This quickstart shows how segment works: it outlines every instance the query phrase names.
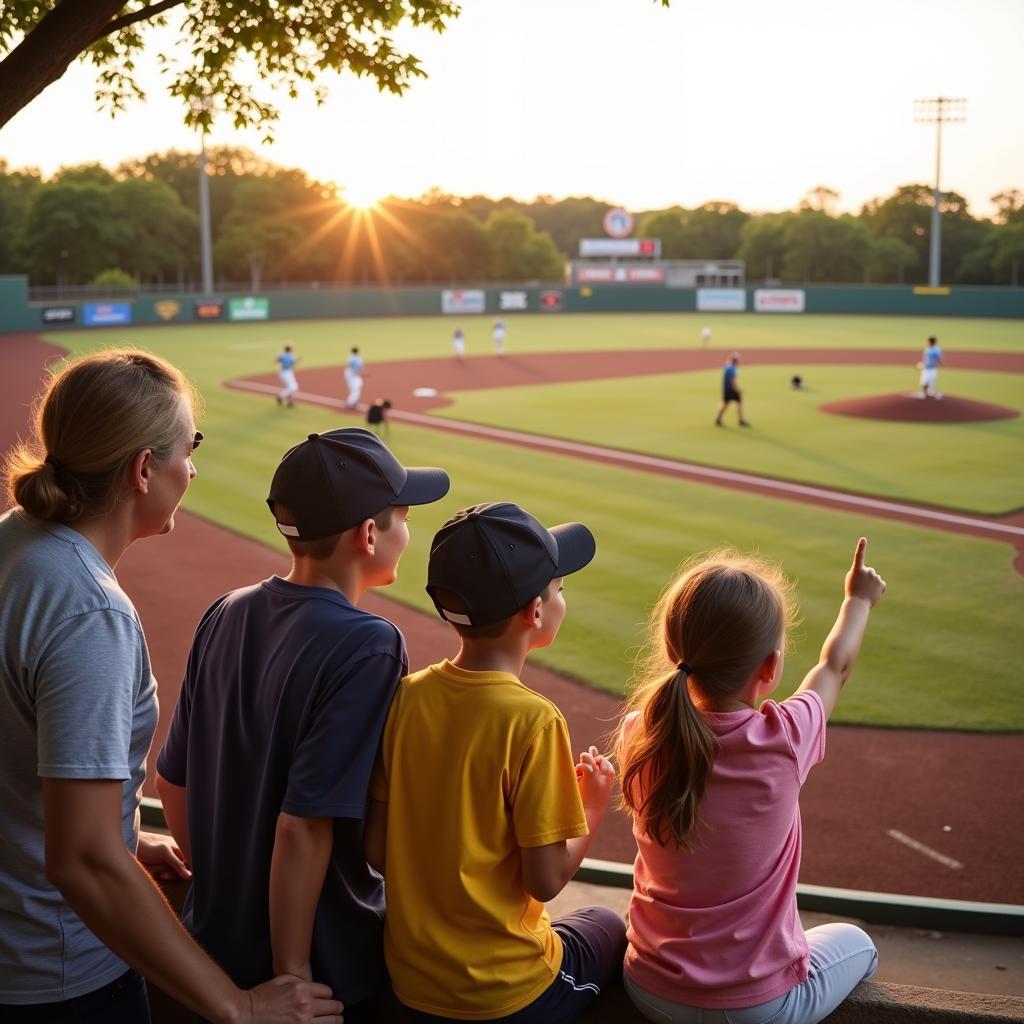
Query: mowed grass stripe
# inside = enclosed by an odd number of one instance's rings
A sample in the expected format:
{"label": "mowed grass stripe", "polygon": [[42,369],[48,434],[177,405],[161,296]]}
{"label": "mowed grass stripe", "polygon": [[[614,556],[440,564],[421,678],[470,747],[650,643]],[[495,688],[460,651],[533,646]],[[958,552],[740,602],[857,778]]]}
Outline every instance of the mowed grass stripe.
{"label": "mowed grass stripe", "polygon": [[[985,514],[1002,514],[1019,508],[1024,500],[1021,473],[1012,471],[1024,458],[1024,418],[971,423],[903,423],[833,415],[818,408],[825,402],[910,391],[917,375],[897,368],[864,366],[742,366],[740,377],[744,391],[746,414],[754,429],[738,430],[735,406],[726,413],[724,429],[712,426],[720,391],[720,372],[714,371],[459,392],[452,405],[435,411],[434,415],[688,461],[884,497]],[[944,393],[994,403],[1024,412],[1024,376],[950,369],[942,372],[940,383]],[[808,381],[808,390],[792,391],[788,380],[798,372]]]}

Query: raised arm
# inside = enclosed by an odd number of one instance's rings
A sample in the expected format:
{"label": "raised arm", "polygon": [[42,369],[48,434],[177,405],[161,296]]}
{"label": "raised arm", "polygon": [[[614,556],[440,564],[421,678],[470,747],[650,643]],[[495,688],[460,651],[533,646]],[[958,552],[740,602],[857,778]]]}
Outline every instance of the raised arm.
{"label": "raised arm", "polygon": [[858,541],[852,565],[845,579],[845,598],[835,623],[824,643],[818,664],[808,673],[799,690],[814,690],[821,698],[827,718],[831,715],[843,685],[851,673],[862,643],[870,611],[885,593],[886,584],[874,569],[865,565],[867,540],[863,536]]}
{"label": "raised arm", "polygon": [[540,902],[546,902],[556,897],[577,872],[607,809],[615,774],[613,763],[592,745],[589,751],[582,754],[576,769],[588,830],[586,835],[537,847],[520,847],[523,883],[528,893]]}

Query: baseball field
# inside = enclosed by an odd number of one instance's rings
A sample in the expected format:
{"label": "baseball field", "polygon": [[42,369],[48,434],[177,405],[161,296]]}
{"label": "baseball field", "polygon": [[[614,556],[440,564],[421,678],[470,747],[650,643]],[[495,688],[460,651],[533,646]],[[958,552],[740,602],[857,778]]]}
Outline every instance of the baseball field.
{"label": "baseball field", "polygon": [[[858,535],[869,537],[868,558],[889,582],[889,594],[875,612],[860,662],[834,719],[846,723],[962,730],[1024,730],[1024,690],[1017,677],[1024,650],[1024,577],[1019,570],[1024,542],[1024,327],[1019,321],[858,317],[650,315],[522,315],[509,319],[505,357],[494,356],[489,318],[464,318],[468,358],[457,364],[449,346],[455,318],[319,321],[56,333],[45,338],[76,353],[110,345],[140,345],[167,357],[187,372],[205,399],[197,479],[186,496],[186,509],[254,540],[283,549],[263,499],[280,454],[311,431],[362,423],[361,416],[337,408],[345,394],[340,366],[354,344],[367,362],[364,400],[389,397],[395,408],[387,441],[405,463],[444,466],[454,481],[447,500],[412,514],[412,542],[392,597],[427,611],[423,580],[430,537],[453,510],[478,501],[516,499],[548,524],[578,518],[598,536],[598,557],[566,587],[570,612],[557,643],[536,660],[604,691],[621,694],[628,684],[649,611],[677,564],[697,552],[729,545],[777,559],[797,582],[802,614],[778,697],[793,690],[813,662],[842,596],[842,580]],[[968,399],[1001,407],[1004,418],[963,422],[915,422],[832,414],[822,405],[885,396],[915,404],[917,354],[928,334],[937,334],[947,359],[938,381],[945,400]],[[752,428],[740,431],[730,409],[724,429],[713,426],[721,365],[732,350],[741,352],[740,378]],[[274,357],[287,341],[299,356],[300,401],[295,409],[278,408],[272,397]],[[675,461],[787,484],[770,492],[670,472]],[[454,420],[568,443],[526,447],[504,435],[435,429]],[[844,505],[808,497],[816,488],[883,501]],[[411,395],[415,387],[436,387],[440,400],[426,404]],[[701,326],[712,326],[711,346],[701,347]],[[790,389],[793,374],[801,374],[805,388]],[[899,515],[902,506],[928,515]]]}

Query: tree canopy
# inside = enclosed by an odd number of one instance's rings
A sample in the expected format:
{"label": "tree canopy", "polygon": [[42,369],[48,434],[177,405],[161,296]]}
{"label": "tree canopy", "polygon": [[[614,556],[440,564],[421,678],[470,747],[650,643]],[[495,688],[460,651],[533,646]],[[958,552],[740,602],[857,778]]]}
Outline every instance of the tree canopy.
{"label": "tree canopy", "polygon": [[[224,146],[207,150],[216,280],[258,287],[260,282],[389,283],[561,280],[565,261],[578,253],[580,238],[601,236],[603,218],[611,203],[592,198],[540,196],[529,202],[509,197],[455,196],[434,188],[415,200],[391,197],[364,211],[345,204],[343,188],[313,179],[302,170],[275,165],[244,149]],[[27,273],[34,284],[85,285],[103,270],[121,269],[141,284],[195,282],[198,277],[197,156],[171,151],[125,162],[112,170],[95,163],[62,168],[45,182],[36,170],[14,170],[0,160],[0,273]],[[637,213],[639,235],[661,238],[665,258],[742,259],[750,281],[918,283],[927,275],[931,193],[927,186],[912,184],[866,203],[858,215],[834,213],[839,197],[824,185],[810,191],[796,210],[752,214],[727,201]],[[992,220],[975,218],[957,192],[943,194],[943,281],[965,284],[1007,284],[1024,280],[1024,194],[1010,187],[992,198],[997,210]]]}
{"label": "tree canopy", "polygon": [[80,58],[97,67],[97,102],[112,113],[145,96],[135,76],[136,61],[152,29],[165,26],[171,12],[181,15],[183,35],[189,40],[189,58],[181,63],[161,57],[170,93],[183,101],[186,124],[208,127],[211,119],[210,96],[237,127],[254,125],[269,136],[279,112],[267,96],[277,89],[291,97],[307,86],[319,103],[326,96],[321,79],[325,73],[346,71],[373,80],[381,90],[401,94],[413,80],[426,74],[417,58],[395,46],[394,33],[403,23],[442,32],[461,9],[449,0],[127,0],[5,0],[0,9],[0,101],[0,127]]}

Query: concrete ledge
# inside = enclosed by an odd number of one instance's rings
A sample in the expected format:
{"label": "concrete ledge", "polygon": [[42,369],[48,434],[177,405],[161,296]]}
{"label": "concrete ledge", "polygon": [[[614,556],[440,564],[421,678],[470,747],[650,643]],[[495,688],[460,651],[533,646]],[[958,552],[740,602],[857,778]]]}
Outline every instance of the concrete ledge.
{"label": "concrete ledge", "polygon": [[830,1024],[952,1024],[1004,1024],[1008,1021],[1024,1022],[1024,998],[957,992],[899,985],[865,982],[860,984],[841,1006],[825,1019]]}

